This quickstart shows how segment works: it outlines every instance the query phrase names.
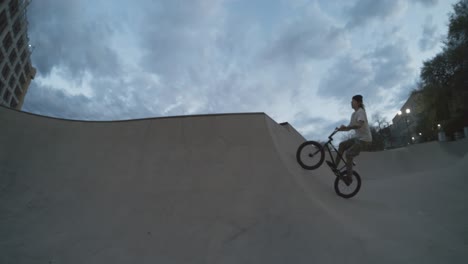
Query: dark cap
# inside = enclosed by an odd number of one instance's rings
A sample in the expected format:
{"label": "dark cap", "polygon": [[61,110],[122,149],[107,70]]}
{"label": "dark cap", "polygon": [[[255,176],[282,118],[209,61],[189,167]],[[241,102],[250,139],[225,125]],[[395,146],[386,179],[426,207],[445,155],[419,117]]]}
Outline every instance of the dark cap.
{"label": "dark cap", "polygon": [[363,99],[362,95],[356,95],[351,98],[355,100],[358,102],[362,103]]}

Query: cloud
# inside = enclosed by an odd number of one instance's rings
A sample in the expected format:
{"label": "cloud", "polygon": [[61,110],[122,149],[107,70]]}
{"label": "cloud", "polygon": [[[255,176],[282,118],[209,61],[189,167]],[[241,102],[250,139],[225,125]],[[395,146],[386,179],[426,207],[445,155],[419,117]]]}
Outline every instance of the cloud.
{"label": "cloud", "polygon": [[[73,94],[65,89],[60,89],[49,84],[38,82],[33,82],[26,97],[23,109],[25,111],[56,117],[82,120],[114,120],[140,118],[151,117],[163,112],[171,104],[175,103],[175,98],[163,93],[168,93],[168,90],[163,89],[158,85],[158,81],[152,75],[145,73],[135,73],[132,77],[127,80],[120,79],[102,78],[95,78],[91,80],[89,85],[93,87],[100,87],[100,89],[94,89],[91,95]],[[164,103],[160,102],[161,98],[165,98]],[[180,111],[174,114],[182,114]]]}
{"label": "cloud", "polygon": [[299,63],[310,60],[325,60],[334,57],[337,53],[341,52],[349,47],[348,37],[346,31],[332,25],[328,25],[322,22],[316,21],[305,21],[291,26],[291,28],[285,31],[273,45],[271,49],[266,52],[265,57],[268,60],[279,60],[283,63],[292,63],[299,62]]}
{"label": "cloud", "polygon": [[43,1],[32,1],[28,14],[30,43],[35,47],[32,57],[35,66],[41,75],[46,75],[50,74],[53,68],[58,66],[67,71],[70,78],[80,78],[86,70],[98,75],[113,76],[120,74],[118,57],[114,51],[109,48],[108,42],[110,37],[114,32],[114,26],[102,16],[91,14],[93,5],[84,1],[70,1],[45,0]]}
{"label": "cloud", "polygon": [[[358,27],[364,26],[372,21],[381,20],[389,22],[394,22],[394,18],[398,17],[407,10],[407,1],[403,0],[357,0],[354,5],[349,7],[345,8],[345,15],[349,18],[346,28],[351,29]],[[410,2],[419,3],[427,7],[437,6],[439,0],[410,0]]]}
{"label": "cloud", "polygon": [[436,45],[440,43],[441,41],[441,37],[437,35],[437,26],[431,21],[433,20],[432,16],[428,16],[424,25],[423,26],[423,31],[422,36],[419,41],[419,46],[421,51],[426,51],[431,50],[436,47]]}
{"label": "cloud", "polygon": [[366,93],[363,91],[369,89],[373,80],[373,74],[371,63],[370,61],[363,58],[359,58],[349,55],[347,55],[340,58],[330,69],[327,75],[323,77],[318,90],[320,95],[327,97],[341,97],[344,90],[347,94]]}
{"label": "cloud", "polygon": [[379,1],[371,0],[358,0],[355,4],[346,10],[345,9],[345,13],[349,18],[346,28],[350,29],[365,25],[370,22],[377,19],[384,20],[394,17],[400,14],[405,11],[407,6],[405,0],[377,0]]}
{"label": "cloud", "polygon": [[50,87],[44,86],[39,87],[36,83],[33,82],[30,87],[28,92],[28,96],[26,96],[23,111],[59,118],[76,119],[88,119],[85,117],[93,115],[89,112],[91,108],[88,107],[91,102],[91,100],[85,96],[81,95],[70,95],[61,90],[54,89]]}
{"label": "cloud", "polygon": [[[327,135],[337,125],[348,122],[350,112],[349,99],[354,93],[363,93],[367,104],[372,99],[384,107],[398,102],[412,82],[414,69],[408,65],[410,60],[405,41],[383,33],[385,41],[371,39],[373,48],[361,54],[354,53],[369,47],[367,36],[356,36],[351,44],[352,31],[344,25],[363,26],[370,22],[381,20],[390,21],[406,8],[405,1],[352,1],[353,7],[346,9],[346,16],[342,17],[343,2],[324,5],[325,1],[300,0],[293,3],[283,0],[278,3],[263,1],[253,4],[228,0],[160,1],[142,0],[135,4],[124,0],[106,1],[87,0],[73,1],[44,0],[32,2],[28,10],[31,42],[36,46],[32,59],[39,72],[29,90],[23,109],[27,111],[65,118],[96,120],[112,120],[177,115],[237,112],[265,112],[279,122],[288,121],[308,137],[319,138]],[[384,25],[380,32],[385,32],[396,25]]]}
{"label": "cloud", "polygon": [[277,61],[288,64],[295,63],[302,63],[311,60],[323,60],[328,59],[345,50],[349,47],[349,37],[346,31],[339,26],[330,18],[326,16],[315,2],[307,8],[306,14],[289,22],[282,30],[271,46],[264,54],[264,59],[269,60]]}
{"label": "cloud", "polygon": [[434,6],[438,4],[439,0],[411,0],[414,2],[423,4],[425,6],[429,7]]}
{"label": "cloud", "polygon": [[326,97],[343,98],[346,100],[355,94],[362,94],[369,98],[374,98],[378,97],[379,90],[387,90],[405,83],[412,79],[414,71],[410,65],[411,61],[405,42],[400,40],[394,43],[381,46],[368,53],[358,56],[346,55],[338,59],[335,64],[331,67],[327,75],[320,82],[318,91],[319,95]]}
{"label": "cloud", "polygon": [[297,113],[293,119],[298,121],[292,121],[291,124],[295,127],[299,128],[300,132],[306,139],[311,140],[321,141],[327,140],[327,136],[337,127],[343,124],[348,124],[350,119],[342,119],[336,120],[330,119],[325,116],[321,117],[315,116],[311,116],[310,113],[300,111],[302,112]]}
{"label": "cloud", "polygon": [[309,26],[305,23],[294,27],[293,27],[278,39],[272,48],[265,55],[266,58],[275,60],[279,59],[283,62],[291,63],[292,62],[298,62],[310,60],[322,60],[331,58],[348,47],[348,39],[345,31],[337,27],[324,25],[319,23],[310,23]]}
{"label": "cloud", "polygon": [[389,88],[400,84],[406,80],[413,77],[414,71],[411,66],[411,57],[405,41],[398,39],[396,43],[391,43],[378,48],[373,52],[367,55],[368,59],[372,61],[372,64],[375,75],[374,76],[374,85],[384,88]]}
{"label": "cloud", "polygon": [[143,54],[141,63],[146,68],[161,75],[166,76],[175,77],[193,69],[199,69],[201,64],[212,63],[217,60],[220,50],[218,39],[223,38],[224,21],[223,6],[223,1],[219,0],[204,0],[184,1],[179,0],[175,1],[163,1],[156,3],[149,2],[145,9],[141,12],[142,22],[138,30],[139,40],[139,45]]}
{"label": "cloud", "polygon": [[169,115],[199,113],[210,109],[208,97],[217,93],[216,83],[224,79],[236,79],[236,73],[231,77],[222,76],[224,63],[219,58],[220,49],[216,46],[219,40],[218,27],[222,27],[222,1],[213,0],[181,1],[143,1],[137,5],[118,0],[114,2],[93,2],[89,0],[69,2],[47,0],[38,2],[34,0],[29,9],[29,35],[35,48],[32,59],[39,72],[29,92],[23,110],[63,116],[68,114],[70,118],[101,119],[137,118],[150,115]]}

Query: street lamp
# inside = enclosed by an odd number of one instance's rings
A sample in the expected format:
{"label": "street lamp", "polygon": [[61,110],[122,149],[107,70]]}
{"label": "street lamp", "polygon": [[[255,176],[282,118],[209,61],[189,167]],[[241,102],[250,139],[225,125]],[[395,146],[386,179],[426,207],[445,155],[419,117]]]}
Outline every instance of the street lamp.
{"label": "street lamp", "polygon": [[398,114],[400,116],[404,116],[407,130],[408,141],[409,145],[412,141],[409,130],[408,121],[408,120],[407,116],[410,114],[411,110],[408,108],[405,110],[406,114],[406,115],[403,115],[402,111],[399,111]]}

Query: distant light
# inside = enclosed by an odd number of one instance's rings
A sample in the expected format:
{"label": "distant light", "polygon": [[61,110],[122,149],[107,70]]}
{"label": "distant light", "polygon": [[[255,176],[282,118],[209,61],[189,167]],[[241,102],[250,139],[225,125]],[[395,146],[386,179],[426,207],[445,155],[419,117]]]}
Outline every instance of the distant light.
{"label": "distant light", "polygon": [[440,124],[437,125],[440,129],[441,125]]}
{"label": "distant light", "polygon": [[398,115],[402,115],[402,112],[400,111],[398,111]]}
{"label": "distant light", "polygon": [[408,107],[406,110],[407,115],[408,114],[410,113],[410,109]]}
{"label": "distant light", "polygon": [[415,137],[412,137],[412,140],[415,140]]}
{"label": "distant light", "polygon": [[419,136],[422,136],[422,133],[419,133]]}

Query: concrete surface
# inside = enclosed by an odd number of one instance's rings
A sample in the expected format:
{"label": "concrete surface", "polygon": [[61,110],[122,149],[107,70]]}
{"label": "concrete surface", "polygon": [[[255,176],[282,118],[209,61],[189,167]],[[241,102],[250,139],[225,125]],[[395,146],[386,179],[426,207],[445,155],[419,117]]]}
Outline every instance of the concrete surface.
{"label": "concrete surface", "polygon": [[53,119],[24,113],[0,107],[0,263],[312,263],[463,263],[468,257],[468,155],[468,141],[423,144],[383,152],[363,153],[355,161],[364,183],[360,193],[350,201],[339,197],[333,191],[333,175],[325,165],[314,171],[306,171],[300,168],[295,159],[295,151],[304,138],[288,124],[280,125],[263,113],[162,118],[114,122],[88,122]]}

